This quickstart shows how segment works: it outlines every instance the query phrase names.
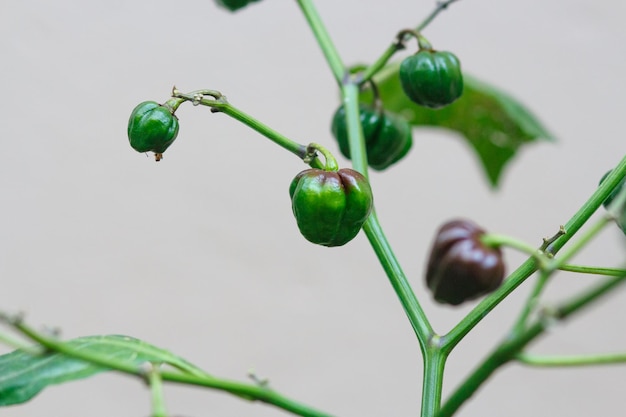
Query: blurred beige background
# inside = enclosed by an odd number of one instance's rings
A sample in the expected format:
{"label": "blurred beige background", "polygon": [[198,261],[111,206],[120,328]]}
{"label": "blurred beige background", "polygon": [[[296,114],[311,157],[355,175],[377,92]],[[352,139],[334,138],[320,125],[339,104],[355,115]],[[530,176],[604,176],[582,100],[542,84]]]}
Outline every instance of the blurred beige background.
{"label": "blurred beige background", "polygon": [[[125,125],[133,106],[144,100],[164,101],[175,83],[182,91],[203,88],[222,90],[232,103],[299,142],[318,141],[337,151],[329,132],[329,120],[338,103],[337,87],[294,1],[266,0],[232,16],[209,1],[36,1],[4,2],[0,8],[2,158],[0,164],[0,310],[26,312],[32,324],[59,326],[67,338],[96,334],[128,334],[174,351],[217,375],[242,380],[252,367],[280,392],[339,416],[418,416],[422,360],[404,313],[363,235],[347,246],[330,250],[307,243],[298,233],[286,190],[293,176],[306,167],[299,160],[233,120],[187,104],[179,108],[180,136],[159,164],[130,149]],[[458,215],[472,218],[492,231],[514,235],[534,244],[557,230],[594,190],[601,175],[624,156],[626,2],[620,1],[510,1],[460,0],[424,32],[437,48],[455,51],[466,71],[503,88],[527,104],[557,136],[560,142],[529,147],[507,168],[500,192],[489,191],[474,155],[459,137],[437,130],[416,131],[414,148],[403,163],[371,179],[382,224],[437,330],[447,332],[472,306],[455,309],[434,305],[425,290],[421,274],[432,234],[441,223]],[[500,372],[460,411],[460,416],[622,416],[626,367],[540,370],[513,365]],[[373,62],[399,30],[417,24],[435,6],[432,0],[318,0],[318,7],[346,63]],[[111,374],[46,390],[27,405],[0,409],[1,417],[74,416],[148,416],[149,392],[135,379]],[[583,353],[626,350],[623,322],[625,295],[622,289],[584,316],[557,329],[532,348],[539,353]],[[530,285],[525,285],[493,313],[452,353],[443,394],[448,393],[509,327]],[[166,400],[173,416],[274,416],[286,414],[262,404],[246,403],[222,393],[168,385]],[[577,261],[616,267],[622,261],[624,245],[615,227],[578,257]],[[549,303],[580,288],[594,279],[560,273],[545,296]],[[523,259],[507,251],[511,271]]]}

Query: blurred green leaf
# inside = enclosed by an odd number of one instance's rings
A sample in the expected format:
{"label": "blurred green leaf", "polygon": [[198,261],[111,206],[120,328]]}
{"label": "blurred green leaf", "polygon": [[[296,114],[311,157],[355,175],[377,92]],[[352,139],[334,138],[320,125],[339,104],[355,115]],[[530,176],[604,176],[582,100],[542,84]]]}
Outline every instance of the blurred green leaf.
{"label": "blurred green leaf", "polygon": [[[103,368],[57,353],[32,354],[21,350],[16,351],[0,356],[0,406],[14,405],[28,401],[49,385],[53,385],[85,378],[107,370]],[[100,356],[118,361],[139,365],[146,362],[161,363],[167,363],[179,369],[189,373],[206,375],[200,369],[180,358],[166,351],[134,338],[123,336],[113,335],[84,337],[64,342],[69,346],[75,349],[96,354]]]}
{"label": "blurred green leaf", "polygon": [[[412,102],[403,92],[398,73],[400,63],[394,63],[387,66],[374,77],[386,110],[402,114],[414,127],[435,126],[453,130],[461,134],[476,152],[492,186],[497,187],[503,169],[523,145],[543,140],[552,141],[553,137],[540,122],[526,107],[509,95],[464,73],[464,94],[451,105],[439,110],[434,110],[420,106]],[[371,102],[371,90],[365,90],[360,97],[363,102]]]}

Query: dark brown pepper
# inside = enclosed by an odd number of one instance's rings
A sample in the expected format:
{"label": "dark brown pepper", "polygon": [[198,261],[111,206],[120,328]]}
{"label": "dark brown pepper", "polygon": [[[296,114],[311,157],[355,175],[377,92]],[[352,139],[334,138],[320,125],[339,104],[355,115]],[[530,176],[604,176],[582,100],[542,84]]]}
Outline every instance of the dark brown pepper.
{"label": "dark brown pepper", "polygon": [[444,224],[439,230],[432,246],[426,272],[426,282],[436,301],[447,304],[458,305],[466,301],[471,300],[492,292],[500,286],[504,278],[505,270],[501,249],[485,246],[479,238],[486,232],[473,222],[468,220],[457,219]]}

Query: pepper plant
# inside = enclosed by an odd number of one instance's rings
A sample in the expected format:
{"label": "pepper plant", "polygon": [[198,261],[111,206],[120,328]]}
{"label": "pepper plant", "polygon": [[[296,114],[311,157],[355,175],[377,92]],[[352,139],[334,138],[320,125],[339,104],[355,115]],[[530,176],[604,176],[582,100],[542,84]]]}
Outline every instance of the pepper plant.
{"label": "pepper plant", "polygon": [[[338,108],[329,124],[328,141],[299,142],[251,116],[217,89],[201,89],[185,92],[175,87],[162,103],[144,101],[131,111],[126,134],[132,148],[139,152],[153,152],[159,164],[164,164],[184,139],[184,127],[179,135],[179,110],[185,103],[212,112],[211,117],[229,116],[301,159],[308,167],[285,181],[285,195],[290,197],[295,227],[308,242],[339,250],[363,231],[406,315],[423,361],[420,410],[414,410],[423,417],[453,416],[497,370],[512,362],[542,366],[576,366],[625,362],[626,354],[538,357],[528,352],[528,344],[545,335],[555,322],[569,319],[620,286],[626,278],[626,268],[611,266],[580,265],[571,263],[579,252],[592,243],[603,229],[626,225],[626,191],[621,191],[626,174],[626,157],[602,178],[597,189],[566,223],[554,227],[537,247],[506,235],[487,232],[489,224],[478,225],[467,219],[442,219],[442,226],[434,237],[423,279],[431,294],[417,293],[396,257],[377,217],[375,181],[370,179],[370,167],[386,175],[405,160],[414,141],[412,134],[427,126],[447,128],[462,134],[478,153],[491,186],[499,183],[503,169],[517,149],[529,142],[552,139],[550,134],[524,106],[504,93],[467,75],[461,65],[462,57],[436,49],[436,40],[427,38],[427,26],[456,0],[440,1],[432,13],[411,29],[400,28],[391,36],[388,48],[371,65],[345,65],[312,0],[296,1],[322,51],[339,90]],[[167,417],[163,393],[165,383],[175,383],[223,391],[241,400],[263,402],[295,415],[317,417],[335,415],[279,393],[278,388],[253,375],[252,382],[238,382],[218,377],[176,355],[135,338],[123,336],[89,336],[68,340],[31,326],[23,315],[4,312],[0,316],[7,330],[0,333],[0,340],[17,350],[0,357],[0,406],[8,406],[28,402],[47,386],[84,378],[106,371],[116,371],[142,379],[150,386],[153,417]],[[446,363],[466,336],[508,296],[526,282],[533,288],[511,328],[449,395],[443,396]],[[595,283],[548,309],[540,304],[546,288],[558,271],[601,276]],[[451,329],[435,329],[421,304],[427,296],[447,305],[476,303]],[[241,13],[252,13],[265,2],[217,0],[225,10]],[[510,249],[524,253],[528,258],[518,266],[507,264],[505,254]],[[338,149],[353,165],[340,168],[331,149]],[[596,210],[602,214],[590,222]]]}

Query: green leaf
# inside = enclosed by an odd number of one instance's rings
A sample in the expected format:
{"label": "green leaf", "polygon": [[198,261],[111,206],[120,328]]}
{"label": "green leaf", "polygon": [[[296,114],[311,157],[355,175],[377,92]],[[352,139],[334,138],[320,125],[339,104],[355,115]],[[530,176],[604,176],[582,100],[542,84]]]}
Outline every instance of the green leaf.
{"label": "green leaf", "polygon": [[[107,369],[57,353],[47,353],[37,354],[38,348],[19,350],[0,356],[0,407],[22,403],[31,399],[47,386],[76,380],[92,376]],[[68,346],[81,351],[96,354],[101,357],[138,366],[146,362],[165,363],[177,368],[185,372],[200,375],[207,375],[203,371],[184,360],[166,351],[131,337],[115,335],[83,337],[64,342]]]}
{"label": "green leaf", "polygon": [[[533,114],[524,106],[512,97],[498,89],[474,78],[464,74],[464,91],[461,97],[452,104],[442,109],[434,110],[420,106],[411,101],[403,92],[398,74],[400,63],[394,63],[387,66],[374,77],[386,110],[404,115],[413,126],[435,126],[454,130],[464,137],[477,154],[492,186],[497,186],[504,168],[523,145],[542,140],[553,141],[553,137]],[[365,102],[371,102],[371,90],[365,90],[360,99]]]}

